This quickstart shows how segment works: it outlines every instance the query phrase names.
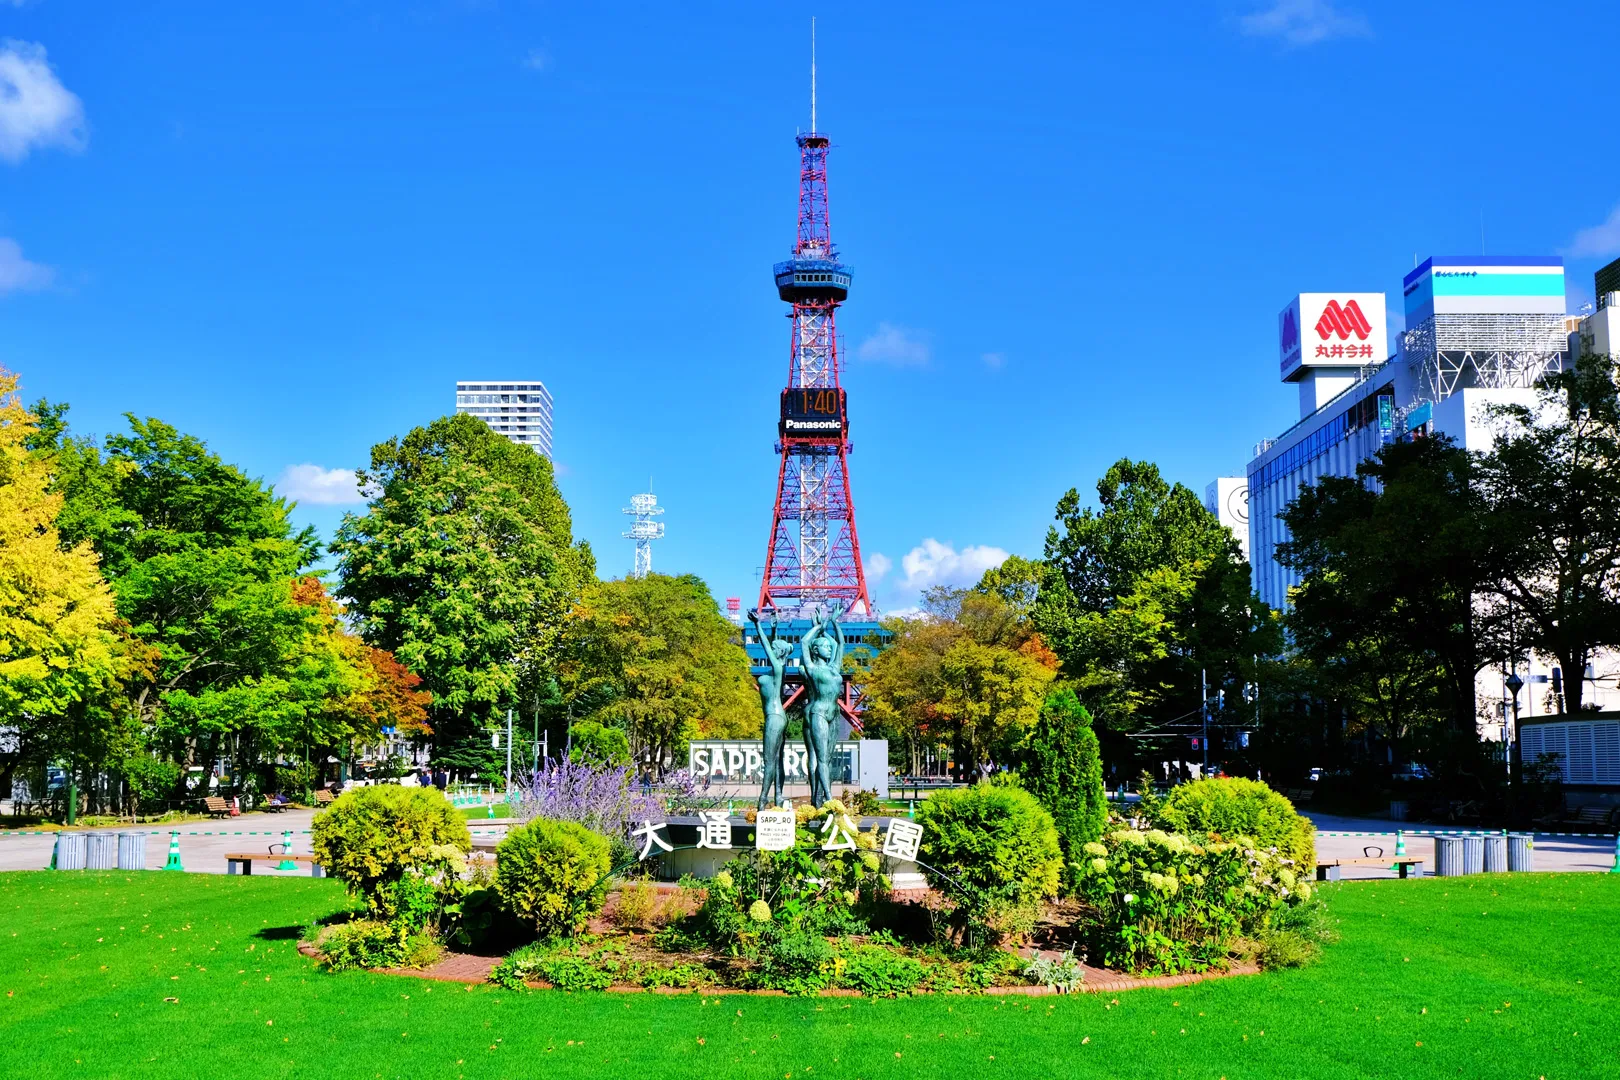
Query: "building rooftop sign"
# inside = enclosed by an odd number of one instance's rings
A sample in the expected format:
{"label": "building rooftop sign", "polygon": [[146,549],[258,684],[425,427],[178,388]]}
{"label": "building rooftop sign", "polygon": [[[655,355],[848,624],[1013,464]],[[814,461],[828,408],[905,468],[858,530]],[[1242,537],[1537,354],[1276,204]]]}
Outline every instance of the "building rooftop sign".
{"label": "building rooftop sign", "polygon": [[1563,259],[1556,256],[1489,257],[1485,256],[1432,256],[1403,278],[1405,325],[1410,330],[1436,315],[1565,314],[1566,304]]}
{"label": "building rooftop sign", "polygon": [[1279,315],[1279,354],[1281,379],[1286,382],[1297,382],[1312,367],[1361,367],[1381,362],[1386,358],[1386,327],[1385,293],[1301,293]]}

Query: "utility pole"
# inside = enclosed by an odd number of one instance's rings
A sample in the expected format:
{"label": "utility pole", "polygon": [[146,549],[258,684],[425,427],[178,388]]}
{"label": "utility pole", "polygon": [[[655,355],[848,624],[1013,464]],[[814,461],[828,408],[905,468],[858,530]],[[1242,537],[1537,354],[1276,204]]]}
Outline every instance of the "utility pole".
{"label": "utility pole", "polygon": [[512,788],[511,775],[512,771],[513,713],[513,709],[509,708],[507,719],[506,746],[507,757],[506,766],[506,793],[510,795]]}
{"label": "utility pole", "polygon": [[1209,715],[1207,685],[1207,671],[1201,668],[1201,703],[1203,764],[1200,779],[1207,778],[1209,771]]}

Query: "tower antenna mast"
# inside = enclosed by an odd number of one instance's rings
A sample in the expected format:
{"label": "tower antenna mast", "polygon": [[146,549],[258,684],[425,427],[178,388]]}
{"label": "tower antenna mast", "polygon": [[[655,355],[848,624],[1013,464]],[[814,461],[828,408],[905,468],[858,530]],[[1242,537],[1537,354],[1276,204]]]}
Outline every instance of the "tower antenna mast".
{"label": "tower antenna mast", "polygon": [[812,128],[796,138],[800,154],[797,234],[790,258],[772,267],[779,299],[790,305],[791,337],[788,378],[780,397],[778,485],[757,607],[793,619],[808,619],[818,610],[856,619],[874,617],[860,552],[849,474],[849,423],[839,363],[835,312],[847,297],[852,275],[831,241],[827,181],[829,138],[817,128],[815,23],[812,18]]}
{"label": "tower antenna mast", "polygon": [[622,513],[632,515],[634,519],[632,527],[621,535],[635,541],[635,558],[631,577],[635,579],[645,578],[652,570],[651,541],[664,537],[664,523],[654,520],[664,513],[664,509],[657,506],[656,496],[650,492],[632,495],[631,506],[623,509]]}

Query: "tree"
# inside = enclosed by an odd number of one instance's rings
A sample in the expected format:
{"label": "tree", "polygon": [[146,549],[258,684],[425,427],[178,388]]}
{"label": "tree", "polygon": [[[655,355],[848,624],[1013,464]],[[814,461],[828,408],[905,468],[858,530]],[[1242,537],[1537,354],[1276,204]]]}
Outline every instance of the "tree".
{"label": "tree", "polygon": [[645,577],[600,582],[590,587],[569,617],[563,634],[559,681],[574,718],[624,730],[635,758],[665,764],[680,760],[692,737],[758,737],[763,717],[745,653],[736,639],[736,629],[721,615],[707,586],[697,576],[649,574]]}
{"label": "tree", "polygon": [[38,430],[32,415],[17,402],[17,376],[0,368],[0,725],[13,731],[18,751],[4,763],[5,780],[25,759],[57,758],[81,765],[91,747],[106,740],[111,719],[104,704],[118,693],[122,680],[138,675],[141,657],[121,631],[113,594],[101,575],[95,550],[84,540],[64,547],[55,523],[64,497],[49,490],[55,461],[48,452],[31,453],[29,447]]}
{"label": "tree", "polygon": [[1049,529],[1032,621],[1061,662],[1063,671],[1106,724],[1119,728],[1132,728],[1143,710],[1161,709],[1172,716],[1199,709],[1200,669],[1207,670],[1212,687],[1238,688],[1252,670],[1255,656],[1277,648],[1269,611],[1248,590],[1249,571],[1234,538],[1185,486],[1167,484],[1154,464],[1121,459],[1097,482],[1098,510],[1083,506],[1073,488],[1057,504],[1058,527]]}
{"label": "tree", "polygon": [[588,762],[604,766],[621,767],[630,765],[632,759],[629,739],[623,730],[588,721],[580,721],[570,728],[570,760]]}
{"label": "tree", "polygon": [[921,749],[949,743],[957,760],[976,763],[1008,759],[1034,722],[1046,690],[1056,674],[1056,657],[991,581],[971,590],[936,587],[924,594],[922,615],[885,622],[894,638],[873,663],[865,682],[867,731],[905,746],[916,772]]}
{"label": "tree", "polygon": [[296,601],[293,582],[319,555],[312,530],[294,531],[286,501],[210,451],[204,443],[159,420],[129,417],[130,432],[107,437],[104,452],[87,439],[71,437],[57,406],[50,441],[40,440],[55,469],[54,486],[64,499],[57,520],[63,545],[91,544],[98,556],[130,634],[152,658],[127,681],[130,720],[143,735],[105,752],[107,765],[154,747],[186,764],[232,759],[238,778],[259,758],[309,743],[332,698],[349,692],[358,680],[351,666],[330,648],[329,614]]}
{"label": "tree", "polygon": [[1512,650],[1529,649],[1557,659],[1563,673],[1564,708],[1572,714],[1584,708],[1585,671],[1596,649],[1620,645],[1620,403],[1614,358],[1602,354],[1582,356],[1572,369],[1542,381],[1535,409],[1515,404],[1492,409],[1500,428],[1494,447],[1478,460],[1478,486],[1485,504],[1489,540],[1487,590],[1494,599],[1495,614],[1510,625]]}
{"label": "tree", "polygon": [[1282,515],[1292,538],[1278,547],[1278,560],[1302,576],[1285,621],[1299,657],[1318,678],[1317,695],[1349,705],[1353,727],[1375,726],[1397,745],[1416,727],[1442,720],[1453,732],[1473,736],[1476,722],[1474,678],[1488,660],[1489,625],[1476,612],[1475,597],[1483,581],[1487,531],[1469,454],[1444,437],[1393,443],[1359,466],[1355,477],[1327,477],[1304,487]]}
{"label": "tree", "polygon": [[1022,784],[1051,812],[1057,827],[1067,862],[1079,859],[1082,845],[1098,840],[1107,824],[1108,811],[1099,744],[1090,715],[1072,689],[1064,687],[1052,692],[1045,700],[1037,722],[1020,754]]}
{"label": "tree", "polygon": [[503,725],[505,711],[541,696],[564,616],[595,571],[588,546],[573,543],[568,509],[556,489],[550,462],[529,448],[511,443],[475,417],[459,413],[373,447],[369,468],[358,473],[364,488],[373,493],[364,515],[346,515],[333,545],[342,582],[338,591],[368,644],[391,651],[407,668],[421,675],[434,700],[430,710],[437,760],[451,766],[489,773],[497,767],[487,733]]}

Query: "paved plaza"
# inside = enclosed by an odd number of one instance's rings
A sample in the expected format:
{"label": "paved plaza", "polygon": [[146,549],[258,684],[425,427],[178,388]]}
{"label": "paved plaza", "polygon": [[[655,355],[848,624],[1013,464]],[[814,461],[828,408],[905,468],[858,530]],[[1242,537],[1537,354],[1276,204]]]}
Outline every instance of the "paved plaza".
{"label": "paved plaza", "polygon": [[[217,822],[193,822],[179,826],[181,861],[186,872],[226,873],[226,853],[269,851],[269,845],[281,843],[283,831],[292,831],[293,852],[309,854],[312,810],[291,810],[279,815],[253,814]],[[1394,857],[1397,824],[1383,819],[1366,819],[1307,813],[1320,831],[1316,842],[1319,859],[1357,858],[1369,854]],[[1570,871],[1607,872],[1615,863],[1615,839],[1609,836],[1536,833],[1534,863],[1536,871]],[[0,871],[45,869],[50,865],[54,842],[53,833],[0,833]],[[1415,823],[1404,834],[1407,857],[1423,859],[1425,877],[1434,874],[1434,828]],[[147,869],[161,869],[166,865],[171,829],[156,826],[124,827],[96,831],[147,831]],[[1342,869],[1344,879],[1396,877],[1394,871],[1378,866],[1353,866]],[[487,843],[504,835],[504,826],[484,826],[476,820],[468,822],[475,839]],[[309,875],[308,867],[289,871],[272,870],[273,863],[258,862],[253,873],[286,876]]]}

